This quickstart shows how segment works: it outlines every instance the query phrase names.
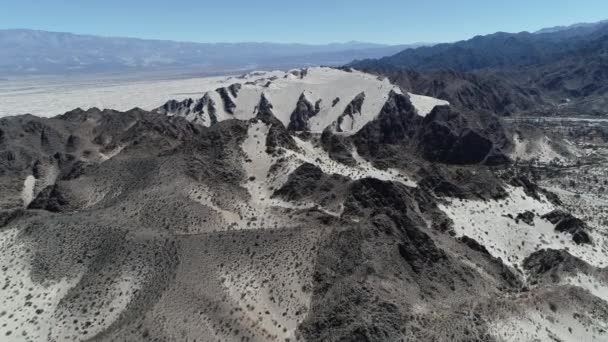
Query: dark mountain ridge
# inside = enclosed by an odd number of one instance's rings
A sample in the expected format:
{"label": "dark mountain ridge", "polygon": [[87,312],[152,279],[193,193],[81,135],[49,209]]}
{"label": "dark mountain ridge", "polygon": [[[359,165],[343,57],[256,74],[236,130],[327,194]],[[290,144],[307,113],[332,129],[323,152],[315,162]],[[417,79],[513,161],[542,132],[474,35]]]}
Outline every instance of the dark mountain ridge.
{"label": "dark mountain ridge", "polygon": [[497,33],[485,36],[478,36],[466,41],[405,50],[395,55],[375,60],[355,61],[348,66],[387,76],[394,82],[412,91],[446,100],[454,105],[473,110],[482,110],[504,115],[523,113],[547,114],[568,113],[592,115],[607,113],[606,104],[607,89],[604,85],[608,79],[607,66],[608,23],[602,22],[595,25],[538,33]]}

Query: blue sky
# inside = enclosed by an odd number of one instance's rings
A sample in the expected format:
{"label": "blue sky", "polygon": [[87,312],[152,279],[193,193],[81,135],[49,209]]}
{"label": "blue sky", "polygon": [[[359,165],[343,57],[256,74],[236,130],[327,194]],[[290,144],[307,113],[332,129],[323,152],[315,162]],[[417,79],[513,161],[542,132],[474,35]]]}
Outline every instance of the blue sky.
{"label": "blue sky", "polygon": [[170,1],[140,0],[0,0],[0,28],[28,28],[109,36],[122,36],[205,42],[230,42],[253,41],[316,43],[341,42],[353,40],[383,43],[439,42],[463,39],[476,35],[501,31],[514,32],[564,24],[599,21],[608,18],[608,0],[393,0],[212,0],[174,0]]}

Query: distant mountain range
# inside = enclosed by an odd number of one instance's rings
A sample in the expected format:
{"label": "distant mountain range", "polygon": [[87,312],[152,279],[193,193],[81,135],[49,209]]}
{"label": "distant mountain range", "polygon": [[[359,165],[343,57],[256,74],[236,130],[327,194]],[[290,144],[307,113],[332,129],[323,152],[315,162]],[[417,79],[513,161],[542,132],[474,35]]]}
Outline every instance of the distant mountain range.
{"label": "distant mountain range", "polygon": [[444,99],[455,105],[473,110],[485,110],[505,115],[523,112],[594,114],[606,114],[608,110],[608,26],[608,22],[602,22],[550,28],[535,32],[507,33],[501,32],[454,43],[407,49],[395,55],[378,59],[370,59],[352,62],[349,67],[385,75],[403,87],[413,92]]}
{"label": "distant mountain range", "polygon": [[576,24],[563,26],[563,25],[546,28],[540,29],[534,33],[551,33],[563,31],[572,31],[575,29],[580,32],[583,30],[593,30],[600,25],[608,24],[608,20],[601,20],[603,21],[592,23],[578,23]]}
{"label": "distant mountain range", "polygon": [[401,45],[394,46],[359,42],[338,43],[322,45],[263,43],[200,43],[106,37],[22,29],[0,30],[0,74],[8,75],[23,74],[53,74],[93,72],[140,71],[177,68],[178,69],[190,68],[201,72],[214,73],[261,68],[284,68],[323,65],[342,65],[354,59],[377,58],[394,54],[406,48],[419,46],[423,44]]}

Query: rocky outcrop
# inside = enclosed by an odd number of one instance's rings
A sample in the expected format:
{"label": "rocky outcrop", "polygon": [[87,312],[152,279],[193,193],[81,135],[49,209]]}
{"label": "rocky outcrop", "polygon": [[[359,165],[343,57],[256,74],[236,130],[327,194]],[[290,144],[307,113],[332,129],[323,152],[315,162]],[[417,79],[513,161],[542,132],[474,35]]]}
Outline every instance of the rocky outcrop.
{"label": "rocky outcrop", "polygon": [[436,247],[431,238],[418,228],[423,223],[416,221],[419,219],[412,205],[412,196],[401,186],[394,183],[386,182],[371,178],[367,178],[354,183],[351,189],[351,193],[345,204],[345,215],[370,216],[375,225],[385,231],[391,231],[395,229],[402,234],[402,240],[398,247],[400,255],[404,258],[416,273],[421,272],[423,268],[428,267],[435,263],[445,260],[446,256],[440,249]]}
{"label": "rocky outcrop", "polygon": [[329,154],[330,158],[343,164],[350,165],[356,165],[356,161],[353,157],[350,151],[352,147],[349,146],[349,142],[343,137],[334,134],[332,130],[328,126],[323,132],[321,136],[321,143],[325,151]]}
{"label": "rocky outcrop", "polygon": [[468,127],[466,120],[462,114],[453,110],[448,106],[438,106],[433,109],[431,113],[425,117],[418,139],[423,157],[429,161],[453,164],[471,164],[483,162],[491,151],[494,145],[489,139],[483,136],[478,132]]}
{"label": "rocky outcrop", "polygon": [[518,276],[514,274],[512,270],[504,264],[501,258],[496,258],[492,256],[486,248],[474,239],[469,237],[465,235],[457,239],[464,244],[469,248],[474,251],[482,254],[496,269],[499,275],[510,287],[517,288],[521,287],[522,283]]}
{"label": "rocky outcrop", "polygon": [[71,134],[68,138],[66,144],[66,151],[71,152],[75,152],[79,146],[80,144],[80,139],[78,136]]}
{"label": "rocky outcrop", "polygon": [[[303,68],[301,69],[295,69],[290,71],[290,74],[300,79],[302,79],[307,76],[308,72],[308,68]],[[284,76],[287,77],[287,75]]]}
{"label": "rocky outcrop", "polygon": [[220,88],[216,89],[216,91],[220,96],[222,100],[225,112],[229,113],[230,114],[234,114],[234,110],[236,109],[236,105],[230,96],[230,93],[234,91],[229,89],[225,87]]}
{"label": "rocky outcrop", "polygon": [[194,101],[190,98],[181,101],[173,100],[173,99],[168,101],[162,106],[157,110],[163,114],[178,115],[186,115],[190,113],[190,108]]}
{"label": "rocky outcrop", "polygon": [[201,98],[195,101],[189,98],[182,101],[171,100],[167,102],[162,106],[156,109],[155,112],[171,116],[178,116],[186,118],[190,121],[208,126],[217,124],[218,121],[216,113],[216,104],[210,96],[209,93],[205,93]]}
{"label": "rocky outcrop", "polygon": [[476,241],[476,240],[465,235],[457,239],[460,241],[466,245],[466,246],[475,251],[486,255],[489,256],[491,255],[487,249],[482,245]]}
{"label": "rocky outcrop", "polygon": [[322,198],[313,198],[312,194],[319,194],[324,195],[318,197],[328,196],[333,193],[334,197],[338,191],[337,188],[344,185],[351,179],[337,174],[331,175],[324,174],[322,170],[313,164],[308,163],[304,163],[289,175],[287,182],[279,189],[274,192],[273,197],[278,197],[290,201],[300,201],[304,199],[313,200],[321,204],[324,202]]}
{"label": "rocky outcrop", "polygon": [[273,105],[263,93],[256,108],[256,120],[260,120],[270,126],[266,141],[267,152],[271,154],[277,151],[277,147],[281,147],[297,151],[299,150],[298,146],[281,121],[277,119],[273,112]]}
{"label": "rocky outcrop", "polygon": [[320,112],[320,108],[321,100],[318,100],[314,106],[306,97],[304,92],[302,93],[299,98],[295,108],[290,117],[290,121],[288,126],[288,130],[293,131],[308,131],[309,127],[308,120]]}
{"label": "rocky outcrop", "polygon": [[515,216],[515,221],[517,222],[521,221],[531,226],[535,225],[534,224],[534,219],[536,215],[536,214],[530,211],[526,211],[522,213],[518,213],[516,217]]}
{"label": "rocky outcrop", "polygon": [[458,167],[450,165],[436,164],[432,164],[427,167],[421,168],[418,172],[420,179],[419,186],[438,196],[444,196],[460,198],[496,200],[505,198],[508,195],[504,189],[502,180],[491,172],[484,168],[479,168],[472,170],[466,166]]}
{"label": "rocky outcrop", "polygon": [[[360,154],[372,156],[376,159],[394,158],[395,154],[417,154],[427,161],[438,163],[462,165],[486,163],[494,165],[508,163],[508,158],[500,151],[500,147],[493,140],[494,136],[487,135],[484,131],[485,126],[478,121],[485,120],[476,114],[457,111],[448,106],[437,106],[425,117],[419,116],[407,96],[392,91],[377,118],[365,126],[353,137]],[[491,129],[498,138],[502,135],[502,127],[498,124]]]}
{"label": "rocky outcrop", "polygon": [[397,152],[390,148],[386,149],[387,145],[407,145],[410,139],[415,135],[421,118],[417,115],[414,107],[407,96],[391,92],[387,100],[377,118],[367,124],[353,136],[353,140],[360,154],[378,159],[390,158]]}
{"label": "rocky outcrop", "polygon": [[47,187],[41,191],[35,199],[30,204],[28,208],[31,209],[41,209],[53,212],[60,212],[69,204],[68,201],[62,192],[58,185],[52,185]]}
{"label": "rocky outcrop", "polygon": [[197,101],[193,109],[195,113],[202,113],[206,112],[208,114],[211,125],[215,125],[218,122],[215,102],[213,100],[207,92],[202,98]]}
{"label": "rocky outcrop", "polygon": [[275,116],[273,112],[273,108],[274,108],[272,104],[269,100],[263,92],[258,103],[255,109],[256,114],[256,118],[266,123],[267,124],[271,124],[279,120]]}
{"label": "rocky outcrop", "polygon": [[228,89],[233,98],[237,98],[238,97],[238,93],[242,87],[243,86],[239,83],[236,83],[229,86]]}
{"label": "rocky outcrop", "polygon": [[18,209],[1,210],[0,208],[0,228],[2,228],[7,225],[11,222],[22,217],[26,215],[26,211],[22,208],[16,208]]}
{"label": "rocky outcrop", "polygon": [[516,175],[508,175],[512,177],[506,179],[508,183],[513,186],[521,187],[526,194],[527,195],[540,201],[540,187],[536,184],[531,181],[527,176],[520,174]]}
{"label": "rocky outcrop", "polygon": [[578,244],[589,244],[592,242],[588,232],[589,228],[585,222],[577,218],[572,215],[561,210],[555,210],[540,217],[545,219],[555,225],[555,230],[559,232],[571,234],[572,236],[572,240]]}
{"label": "rocky outcrop", "polygon": [[366,96],[364,92],[361,92],[347,105],[343,113],[338,117],[336,130],[339,132],[347,131],[351,131],[353,129],[352,125],[356,119],[356,115],[360,116],[362,111],[362,107]]}
{"label": "rocky outcrop", "polygon": [[573,256],[565,250],[544,249],[535,252],[526,258],[523,263],[524,269],[529,273],[531,282],[535,284],[546,281],[553,283],[558,283],[564,277],[572,276],[581,273],[589,273],[593,268],[585,262]]}

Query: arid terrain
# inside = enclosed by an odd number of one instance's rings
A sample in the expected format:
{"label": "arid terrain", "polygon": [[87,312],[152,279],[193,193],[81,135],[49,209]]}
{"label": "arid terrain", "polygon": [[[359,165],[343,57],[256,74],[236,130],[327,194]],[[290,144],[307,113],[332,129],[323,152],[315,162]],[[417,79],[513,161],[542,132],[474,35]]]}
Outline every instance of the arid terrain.
{"label": "arid terrain", "polygon": [[76,109],[51,118],[22,115],[0,118],[0,259],[3,271],[0,290],[0,335],[6,341],[179,341],[511,341],[520,340],[605,341],[608,337],[608,273],[606,196],[607,123],[603,120],[527,117],[503,118],[456,108],[445,101],[409,93],[385,78],[350,70],[311,68],[286,72],[252,73],[231,79],[216,89],[203,89],[193,97],[171,100],[153,110]]}

